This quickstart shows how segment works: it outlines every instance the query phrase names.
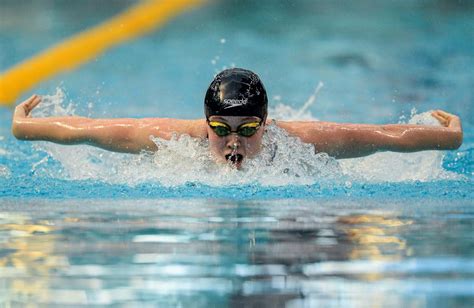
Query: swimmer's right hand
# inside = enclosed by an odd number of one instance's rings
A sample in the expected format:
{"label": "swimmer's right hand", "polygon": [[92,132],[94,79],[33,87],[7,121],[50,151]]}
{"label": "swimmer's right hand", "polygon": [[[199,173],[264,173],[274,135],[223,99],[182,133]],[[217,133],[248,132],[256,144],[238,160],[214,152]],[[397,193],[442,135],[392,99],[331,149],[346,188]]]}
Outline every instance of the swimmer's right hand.
{"label": "swimmer's right hand", "polygon": [[41,101],[41,96],[35,94],[23,102],[18,105],[15,109],[14,115],[14,119],[17,118],[24,118],[29,117],[31,112]]}
{"label": "swimmer's right hand", "polygon": [[18,139],[22,140],[26,140],[33,137],[38,131],[38,127],[31,127],[31,122],[37,120],[32,118],[31,117],[31,112],[41,101],[41,96],[37,95],[34,95],[29,98],[18,105],[15,109],[13,115],[12,128],[12,132],[14,136]]}

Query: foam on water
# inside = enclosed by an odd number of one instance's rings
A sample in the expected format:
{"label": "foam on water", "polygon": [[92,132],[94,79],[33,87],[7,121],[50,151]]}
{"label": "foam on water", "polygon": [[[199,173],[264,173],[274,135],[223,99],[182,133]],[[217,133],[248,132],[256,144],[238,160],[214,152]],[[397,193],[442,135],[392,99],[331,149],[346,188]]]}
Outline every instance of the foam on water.
{"label": "foam on water", "polygon": [[9,168],[5,166],[0,164],[0,177],[7,178],[11,176],[11,172]]}
{"label": "foam on water", "polygon": [[[97,180],[114,184],[124,184],[132,186],[149,182],[157,182],[165,186],[177,186],[189,183],[198,183],[215,186],[238,185],[256,183],[272,186],[323,184],[362,182],[376,182],[427,181],[459,178],[459,175],[447,171],[442,168],[443,152],[429,151],[414,153],[378,153],[364,158],[336,160],[323,153],[315,154],[313,145],[303,143],[297,138],[292,137],[273,123],[268,126],[263,139],[263,152],[254,159],[245,160],[241,171],[236,170],[229,166],[215,163],[209,152],[207,140],[200,140],[185,136],[175,136],[170,140],[152,138],[160,150],[155,153],[143,153],[136,155],[109,152],[89,146],[66,146],[43,142],[34,143],[35,149],[46,152],[46,156],[33,165],[31,171],[38,176],[47,176],[55,178],[75,180]],[[44,96],[41,104],[34,111],[34,116],[67,115],[74,115],[74,104],[66,101],[65,93],[59,89],[55,95]],[[270,110],[270,117],[285,120],[303,119],[316,120],[309,110],[322,86],[320,83],[314,93],[298,111],[282,103]],[[427,113],[412,116],[410,123],[440,125]]]}
{"label": "foam on water", "polygon": [[[3,149],[4,148],[0,148],[0,155],[3,156],[8,154],[7,150]],[[4,141],[5,137],[0,135],[0,141]]]}
{"label": "foam on water", "polygon": [[209,153],[207,140],[197,140],[187,136],[175,137],[168,141],[156,138],[154,140],[160,150],[153,155],[154,168],[157,172],[151,178],[167,185],[181,185],[187,182],[198,182],[213,186],[250,184],[256,182],[265,185],[312,184],[315,178],[332,179],[342,175],[340,168],[335,159],[329,157],[325,154],[314,154],[314,148],[310,145],[301,143],[297,138],[289,137],[285,132],[274,124],[270,124],[263,139],[263,151],[255,158],[244,161],[242,170],[238,171],[230,166],[216,163]]}
{"label": "foam on water", "polygon": [[[0,165],[0,177],[6,178],[11,176],[11,172],[9,168],[8,167],[1,164]],[[4,156],[9,154],[8,153],[5,149],[1,148],[0,149],[0,156]],[[0,141],[3,141],[4,139],[4,137],[2,136],[0,136]]]}

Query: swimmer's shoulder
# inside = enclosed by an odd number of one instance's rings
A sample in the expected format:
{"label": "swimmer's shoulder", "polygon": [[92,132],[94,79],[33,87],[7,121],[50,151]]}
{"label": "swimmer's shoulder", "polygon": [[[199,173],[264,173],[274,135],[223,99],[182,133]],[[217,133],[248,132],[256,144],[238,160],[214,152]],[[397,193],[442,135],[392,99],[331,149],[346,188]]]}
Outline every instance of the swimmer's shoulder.
{"label": "swimmer's shoulder", "polygon": [[184,120],[182,121],[187,121],[186,123],[188,127],[190,137],[199,138],[203,139],[208,137],[207,134],[207,124],[206,120],[202,119],[196,119],[192,120]]}

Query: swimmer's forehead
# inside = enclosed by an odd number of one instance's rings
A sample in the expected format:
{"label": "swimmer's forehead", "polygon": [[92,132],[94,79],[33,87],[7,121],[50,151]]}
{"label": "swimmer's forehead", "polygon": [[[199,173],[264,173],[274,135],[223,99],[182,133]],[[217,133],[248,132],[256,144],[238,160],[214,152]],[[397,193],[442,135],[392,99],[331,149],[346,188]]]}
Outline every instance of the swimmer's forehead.
{"label": "swimmer's forehead", "polygon": [[245,116],[218,116],[214,115],[209,118],[209,120],[214,121],[218,121],[235,124],[236,123],[242,123],[256,121],[260,121],[262,120],[258,117],[252,116],[253,117]]}

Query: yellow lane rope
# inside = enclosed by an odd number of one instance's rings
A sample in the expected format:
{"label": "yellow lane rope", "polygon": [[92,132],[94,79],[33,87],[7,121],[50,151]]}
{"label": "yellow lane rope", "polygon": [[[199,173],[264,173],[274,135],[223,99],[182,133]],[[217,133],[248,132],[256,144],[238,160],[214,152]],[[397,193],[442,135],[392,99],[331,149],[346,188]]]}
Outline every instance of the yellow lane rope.
{"label": "yellow lane rope", "polygon": [[11,105],[25,91],[29,90],[38,83],[59,73],[71,70],[88,61],[109,48],[120,43],[151,31],[185,10],[196,6],[204,2],[204,0],[147,0],[136,5],[124,12],[97,26],[76,35],[54,46],[35,56],[12,67],[0,75],[0,105]]}

